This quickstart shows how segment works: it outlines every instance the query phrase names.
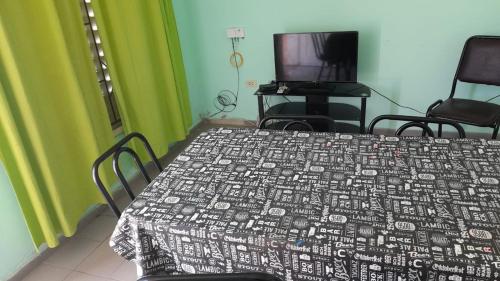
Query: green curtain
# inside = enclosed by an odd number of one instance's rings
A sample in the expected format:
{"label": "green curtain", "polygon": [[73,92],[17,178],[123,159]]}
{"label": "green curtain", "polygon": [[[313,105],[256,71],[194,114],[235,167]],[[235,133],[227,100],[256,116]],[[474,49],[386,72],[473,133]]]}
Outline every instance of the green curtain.
{"label": "green curtain", "polygon": [[112,130],[97,82],[89,47],[83,27],[83,21],[80,11],[79,1],[40,0],[0,0],[0,157],[10,177],[35,245],[39,246],[46,242],[50,248],[58,245],[58,235],[72,236],[75,232],[78,222],[92,204],[100,203],[104,200],[91,180],[91,166],[96,157],[113,143]]}
{"label": "green curtain", "polygon": [[156,153],[162,155],[167,152],[168,144],[185,138],[192,124],[187,85],[176,24],[171,1],[167,0],[93,0],[92,3],[104,51],[118,102],[124,128],[126,132],[138,131],[147,137]]}

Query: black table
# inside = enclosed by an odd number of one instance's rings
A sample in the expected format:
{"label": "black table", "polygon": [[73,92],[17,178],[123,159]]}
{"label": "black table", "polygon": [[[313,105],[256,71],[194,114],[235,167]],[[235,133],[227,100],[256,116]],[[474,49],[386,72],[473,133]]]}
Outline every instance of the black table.
{"label": "black table", "polygon": [[[269,116],[290,115],[321,115],[328,116],[337,121],[335,128],[335,132],[352,133],[365,133],[366,125],[366,116],[367,98],[371,97],[371,89],[362,83],[346,82],[322,82],[320,83],[288,82],[285,84],[290,88],[285,94],[279,94],[276,89],[262,91],[258,90],[255,94],[258,100],[259,120]],[[276,97],[289,97],[294,96],[305,97],[305,101],[301,101],[285,102],[273,105],[266,110],[266,104],[263,100],[273,96]],[[358,98],[362,102],[359,108],[350,104],[334,102],[329,101],[329,97]],[[334,128],[325,128],[327,124],[314,124],[316,131],[329,131]],[[359,123],[359,126],[352,123]]]}
{"label": "black table", "polygon": [[452,140],[427,138],[285,132],[237,129],[214,129],[202,134],[153,181],[124,212],[111,238],[110,245],[117,253],[130,260],[134,260],[140,268],[139,275],[173,270],[188,273],[211,273],[257,271],[267,272],[287,280],[500,280],[500,141],[457,139]]}

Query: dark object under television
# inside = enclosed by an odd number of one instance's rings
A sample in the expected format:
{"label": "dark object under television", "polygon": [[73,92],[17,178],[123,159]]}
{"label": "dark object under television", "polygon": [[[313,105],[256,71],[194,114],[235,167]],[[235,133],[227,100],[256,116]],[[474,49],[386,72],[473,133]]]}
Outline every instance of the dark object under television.
{"label": "dark object under television", "polygon": [[327,32],[274,34],[274,39],[275,53],[276,81],[281,82],[357,82],[358,44],[358,31],[347,31],[343,32]]}

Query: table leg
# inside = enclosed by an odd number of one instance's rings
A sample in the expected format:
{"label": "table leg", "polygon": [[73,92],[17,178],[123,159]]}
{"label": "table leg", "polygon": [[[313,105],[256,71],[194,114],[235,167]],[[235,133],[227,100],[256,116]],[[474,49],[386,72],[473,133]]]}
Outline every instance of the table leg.
{"label": "table leg", "polygon": [[360,133],[363,134],[366,132],[366,127],[365,129],[366,121],[366,99],[364,96],[361,100],[361,104],[360,123]]}
{"label": "table leg", "polygon": [[264,117],[265,113],[264,111],[264,107],[263,96],[261,95],[259,95],[257,96],[258,100],[258,104],[259,120],[258,119],[259,123]]}

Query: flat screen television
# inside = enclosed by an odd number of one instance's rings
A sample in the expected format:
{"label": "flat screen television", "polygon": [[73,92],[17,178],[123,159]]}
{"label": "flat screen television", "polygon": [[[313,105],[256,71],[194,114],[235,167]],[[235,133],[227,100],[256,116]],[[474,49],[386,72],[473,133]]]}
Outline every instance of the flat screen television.
{"label": "flat screen television", "polygon": [[354,31],[348,31],[344,32],[326,32],[274,34],[276,78],[277,82],[357,82],[358,42],[358,32]]}

